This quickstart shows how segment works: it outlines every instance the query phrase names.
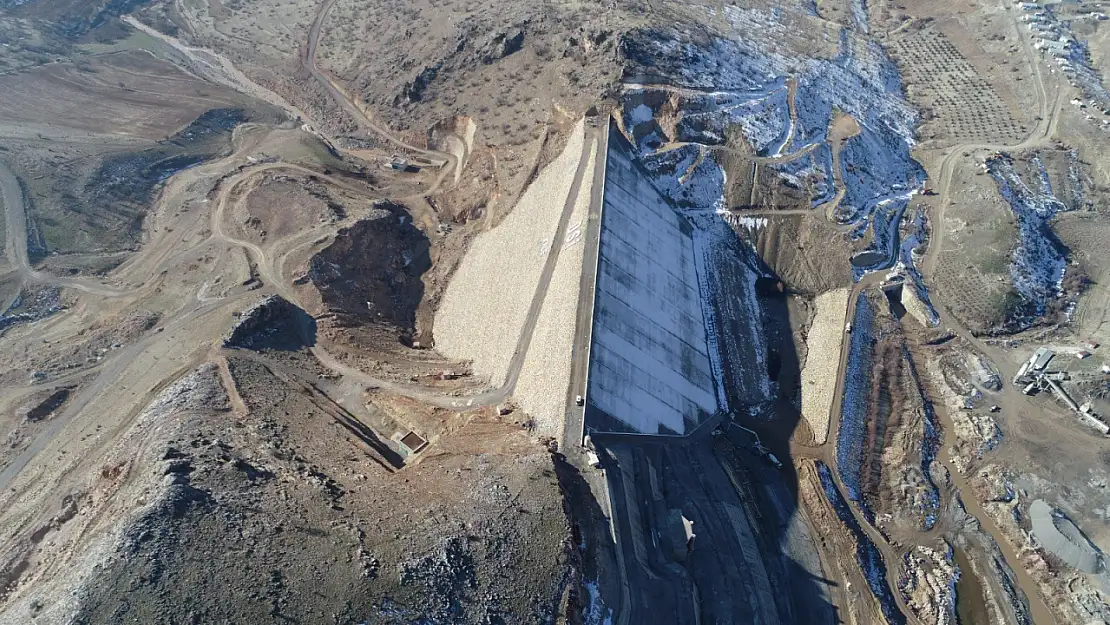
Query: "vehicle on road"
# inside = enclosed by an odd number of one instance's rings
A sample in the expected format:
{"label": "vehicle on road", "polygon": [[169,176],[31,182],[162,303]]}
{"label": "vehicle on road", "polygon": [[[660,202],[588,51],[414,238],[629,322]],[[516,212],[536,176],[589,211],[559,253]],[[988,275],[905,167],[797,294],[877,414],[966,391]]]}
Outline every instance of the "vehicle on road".
{"label": "vehicle on road", "polygon": [[600,458],[597,453],[590,451],[587,454],[587,461],[589,466],[595,469],[601,469],[601,463]]}

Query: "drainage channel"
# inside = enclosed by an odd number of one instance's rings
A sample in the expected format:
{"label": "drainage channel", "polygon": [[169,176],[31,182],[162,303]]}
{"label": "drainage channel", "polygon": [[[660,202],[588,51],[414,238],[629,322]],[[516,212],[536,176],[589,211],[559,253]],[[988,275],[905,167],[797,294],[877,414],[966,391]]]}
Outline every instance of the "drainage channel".
{"label": "drainage channel", "polygon": [[[1005,561],[1012,571],[1018,588],[1024,596],[1031,620],[1036,625],[1055,625],[1056,621],[1044,602],[1036,583],[1025,569],[1016,551],[981,505],[965,478],[953,464],[950,454],[950,445],[947,438],[954,430],[954,425],[942,404],[933,401],[933,407],[942,424],[946,439],[941,446],[938,459],[948,471],[949,478],[958,492],[967,494],[960,498],[968,514],[972,515],[992,538],[1001,552]],[[961,576],[965,570],[961,565]],[[965,571],[971,571],[969,566]]]}

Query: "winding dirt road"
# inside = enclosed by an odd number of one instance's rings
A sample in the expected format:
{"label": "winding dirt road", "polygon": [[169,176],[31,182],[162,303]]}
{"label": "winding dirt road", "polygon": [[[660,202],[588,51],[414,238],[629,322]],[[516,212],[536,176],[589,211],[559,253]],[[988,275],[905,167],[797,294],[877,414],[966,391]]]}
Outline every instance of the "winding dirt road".
{"label": "winding dirt road", "polygon": [[932,223],[932,239],[922,263],[922,273],[930,279],[935,275],[936,263],[944,242],[944,230],[945,211],[951,203],[952,174],[956,163],[963,153],[980,150],[1003,151],[1017,151],[1044,145],[1055,132],[1062,105],[1063,90],[1057,86],[1051,102],[1039,58],[1020,28],[1020,22],[1015,18],[1013,23],[1017,39],[1022,42],[1023,50],[1032,67],[1038,95],[1039,117],[1037,125],[1024,140],[1016,144],[965,143],[950,147],[938,167],[937,188],[941,189],[939,200],[935,207],[935,214],[930,216]]}
{"label": "winding dirt road", "polygon": [[[1045,145],[1054,133],[1060,113],[1063,90],[1057,87],[1051,99],[1038,58],[1026,38],[1018,30],[1017,35],[1031,64],[1039,97],[1040,117],[1037,125],[1023,141],[1012,145],[966,143],[950,148],[938,165],[937,186],[941,194],[930,215],[932,222],[932,238],[921,268],[929,279],[935,276],[936,261],[943,247],[945,210],[951,202],[953,171],[963,153],[975,150],[1015,151]],[[1055,620],[1044,601],[1036,584],[1025,570],[1017,555],[991,519],[972,497],[963,499],[966,509],[996,541],[1009,567],[1014,571],[1019,588],[1027,598],[1032,621],[1037,624],[1054,624]],[[836,462],[835,446],[844,394],[845,374],[850,365],[850,336],[845,332],[838,368],[838,373],[832,406],[829,443],[816,447],[791,445],[791,453],[799,457],[820,459],[830,466],[837,487],[844,492]],[[888,562],[898,562],[907,549],[894,550],[852,504],[850,508],[859,523]],[[941,506],[953,505],[951,499],[963,491],[971,494],[970,487],[950,464],[946,449],[948,444],[941,442],[942,452],[938,458],[954,478],[954,488],[942,487],[946,497]],[[996,352],[972,335],[964,325],[939,311],[942,324],[992,358]],[[852,319],[856,304],[863,291],[879,282],[882,276],[878,274],[868,274],[853,286],[848,299],[847,318]],[[896,566],[888,568],[888,582],[892,589],[897,589]],[[741,215],[771,215],[788,213],[771,211],[736,211]],[[912,614],[896,591],[895,596],[903,613],[913,622]],[[1009,405],[1011,392],[998,400]],[[941,419],[947,419],[941,405],[938,409]],[[944,431],[952,431],[950,421]],[[1017,30],[1020,25],[1015,18],[1014,26]]]}
{"label": "winding dirt road", "polygon": [[[237,247],[244,249],[257,267],[263,287],[301,306],[282,269],[289,254],[332,233],[326,228],[311,228],[284,240],[262,245],[232,237],[224,226],[234,190],[254,176],[273,170],[285,170],[313,176],[362,195],[366,191],[299,165],[278,162],[252,165],[219,179],[219,196],[211,205],[209,236],[185,248],[172,251],[143,249],[154,257],[128,265],[154,266],[141,286],[123,291],[91,280],[62,278],[34,270],[27,255],[27,218],[20,185],[14,174],[0,162],[0,198],[5,210],[6,256],[21,280],[76,290],[92,297],[138,297],[154,286],[160,273],[206,245],[219,244],[223,251]],[[242,300],[260,295],[242,286],[222,297],[208,296],[209,280],[196,288],[196,296],[183,304],[159,330],[112,354],[108,361],[82,373],[95,376],[37,436],[23,452],[0,470],[0,490],[6,490],[63,429],[124,382],[121,377],[142,357],[154,351],[173,353],[167,337],[178,331],[232,309]],[[376,388],[451,410],[464,410],[501,403],[514,391],[562,245],[551,245],[516,347],[505,385],[470,396],[457,397],[435,389],[377,378],[340,361],[318,344],[310,349],[324,367],[343,377],[339,389],[346,396],[358,397],[362,389]],[[442,169],[422,198],[437,192],[447,177],[461,165],[453,155],[406,144],[379,126],[316,65],[315,55],[323,22],[335,0],[328,0],[320,7],[306,46],[305,66],[363,127],[400,148],[421,155]],[[278,105],[303,118],[303,113],[275,94],[255,84],[220,55],[187,45],[128,18],[132,26],[159,38],[221,76],[224,83]],[[564,233],[578,195],[591,150],[596,146],[596,132],[591,128],[578,163],[574,181],[563,208],[556,239]],[[144,395],[148,397],[197,363],[188,358],[169,378],[145,381],[151,386]],[[238,153],[212,164],[212,168],[229,168],[237,164]],[[20,391],[33,392],[57,383],[53,381],[40,385],[32,385]]]}
{"label": "winding dirt road", "polygon": [[408,143],[396,137],[387,129],[375,123],[364,109],[356,100],[348,95],[344,89],[323,70],[319,68],[316,58],[321,29],[336,0],[324,0],[310,29],[304,56],[302,60],[304,66],[312,75],[329,93],[334,101],[348,112],[359,125],[399,148],[418,154],[427,159],[430,164],[440,168],[440,172],[428,192],[429,195],[439,190],[448,175],[459,171],[460,165],[456,156],[449,153],[426,149]]}
{"label": "winding dirt road", "polygon": [[[923,273],[930,279],[935,276],[936,261],[943,246],[945,210],[951,202],[952,177],[956,164],[963,153],[974,150],[1020,150],[1045,144],[1056,128],[1059,115],[1063,90],[1057,88],[1051,103],[1038,58],[1025,37],[1017,31],[1033,70],[1039,96],[1040,120],[1028,137],[1017,145],[963,143],[950,148],[939,164],[938,187],[943,190],[931,216],[932,236],[922,267]],[[963,498],[966,508],[993,537],[1009,566],[1015,573],[1019,587],[1028,600],[1031,619],[1037,624],[1054,624],[1055,620],[1044,601],[1036,584],[1028,574],[1016,554],[991,519],[976,502]],[[836,468],[834,448],[843,401],[845,374],[849,366],[850,338],[846,333],[843,343],[832,409],[830,443],[818,448],[796,446],[792,451],[805,456],[821,458]],[[863,520],[854,506],[850,506],[854,515],[889,562],[896,562],[901,553],[896,553],[871,525]],[[973,336],[967,328],[938,309],[942,324],[987,354],[994,351]],[[877,274],[870,274],[856,284],[850,293],[847,314],[851,320],[858,298],[865,289],[878,282]],[[946,489],[949,500],[960,491],[972,492],[962,478],[955,480],[957,489]],[[943,448],[939,458],[953,476],[957,474]],[[845,486],[839,480],[838,470],[833,470],[833,476],[842,492]],[[888,582],[897,589],[889,575],[895,567],[889,567]],[[950,422],[944,431],[952,431]],[[913,614],[901,606],[907,616]],[[1020,27],[1015,18],[1015,29]],[[948,500],[941,505],[952,505]],[[942,442],[941,447],[946,448],[947,444]]]}
{"label": "winding dirt road", "polygon": [[[77,394],[20,455],[0,471],[0,490],[6,490],[26,467],[67,426],[96,400],[114,389],[139,356],[157,344],[166,344],[168,336],[202,319],[221,314],[240,301],[257,294],[242,288],[222,297],[206,297],[207,283],[199,286],[196,299],[183,307],[165,326],[165,333],[152,333],[117,352],[94,372],[95,378]],[[455,411],[501,403],[514,391],[562,245],[552,245],[531,301],[524,327],[518,339],[505,385],[468,397],[454,397],[435,389],[376,378],[341,362],[318,344],[310,349],[322,365],[343,377],[342,388],[377,388]],[[211,234],[202,244],[215,243],[244,249],[256,265],[265,288],[300,306],[298,299],[283,270],[284,260],[292,251],[323,236],[319,229],[263,246],[231,236],[225,228],[226,215],[234,190],[253,176],[272,170],[283,169],[310,174],[342,187],[341,181],[303,167],[284,163],[269,163],[250,167],[226,179],[211,212]],[[0,162],[0,199],[5,207],[5,256],[22,281],[78,290],[87,296],[116,298],[136,295],[148,288],[158,272],[138,289],[120,290],[91,280],[56,277],[33,269],[28,258],[26,212],[18,179]],[[447,177],[461,167],[455,155],[414,146],[399,139],[377,123],[315,62],[320,33],[335,0],[324,0],[310,30],[303,60],[306,68],[359,125],[401,149],[420,155],[441,169],[424,196],[440,191]],[[944,209],[950,200],[952,174],[960,153],[974,149],[1017,150],[1042,144],[1052,134],[1060,108],[1061,91],[1057,89],[1050,116],[1048,94],[1036,57],[1022,38],[1034,66],[1043,117],[1027,139],[1016,145],[963,144],[952,148],[940,163],[938,181],[943,192],[934,219],[934,236],[922,267],[930,277],[943,242]],[[562,237],[582,185],[585,167],[597,139],[594,130],[589,131],[560,220],[555,241]],[[843,399],[843,373],[848,369],[848,341],[844,341],[832,414],[839,415]],[[832,443],[822,448],[798,448],[797,453],[808,456],[818,454],[830,464],[839,483]],[[896,555],[868,522],[858,519],[888,560],[896,563]],[[862,291],[879,280],[875,273],[854,285],[849,298],[849,315]],[[156,267],[160,270],[199,246],[195,245],[163,259]],[[210,61],[210,66],[224,72],[238,72],[226,63]],[[1041,602],[1036,589],[1022,585],[1031,602]],[[200,48],[188,48],[198,57],[222,58]],[[196,364],[190,360],[175,369],[178,375]],[[1040,610],[1034,606],[1035,623],[1047,623]],[[158,32],[129,19],[130,23],[151,35]],[[279,98],[285,108],[307,120],[301,112]],[[760,162],[787,162],[788,157],[756,159]],[[807,146],[789,156],[799,158],[815,146]],[[148,397],[165,381],[160,381],[147,390]],[[240,90],[257,96],[256,90],[239,86]],[[1021,562],[1009,562],[1015,570],[1020,570]],[[836,441],[835,419],[830,441]],[[764,214],[791,214],[790,210]],[[888,575],[894,575],[896,567],[890,566]],[[5,311],[11,302],[0,302]],[[896,590],[896,579],[887,579]],[[903,613],[913,614],[902,605]]]}
{"label": "winding dirt road", "polygon": [[[282,267],[285,257],[296,249],[330,234],[329,228],[311,228],[291,237],[263,246],[231,236],[225,229],[227,213],[236,189],[251,178],[269,171],[284,170],[308,174],[354,191],[362,190],[302,166],[278,162],[255,165],[222,179],[217,201],[211,203],[210,234],[202,241],[172,254],[163,256],[142,286],[126,291],[115,290],[85,281],[59,278],[33,270],[26,255],[26,218],[18,182],[7,168],[0,166],[0,187],[6,218],[9,260],[27,279],[64,288],[75,288],[91,296],[109,297],[138,296],[154,284],[161,269],[212,243],[222,243],[225,249],[240,247],[253,259],[266,290],[275,292],[296,305],[301,306]],[[6,489],[48,444],[61,431],[94,401],[120,382],[120,378],[136,359],[170,334],[218,311],[222,311],[255,293],[241,286],[224,297],[205,297],[209,282],[198,286],[196,300],[173,315],[173,320],[163,327],[164,332],[154,333],[115,353],[107,363],[100,365],[92,382],[73,398],[62,413],[55,417],[21,454],[0,471],[0,490]],[[440,407],[460,411],[501,403],[514,391],[562,245],[552,245],[531,302],[525,324],[517,343],[506,382],[503,386],[470,396],[459,397],[419,385],[401,384],[369,375],[340,361],[318,344],[310,349],[321,364],[343,378],[340,388],[345,396],[369,388],[380,389]],[[596,146],[596,132],[591,129],[582,149],[573,183],[563,208],[556,240],[564,234],[580,190],[591,150]],[[57,383],[53,381],[24,389],[28,393]],[[176,369],[174,378],[196,364],[189,360],[189,365]],[[240,157],[233,155],[224,160],[226,167]],[[158,388],[170,380],[159,380],[154,386]]]}
{"label": "winding dirt road", "polygon": [[[6,164],[0,161],[0,198],[4,207],[5,229],[5,253],[9,264],[20,277],[22,283],[30,282],[72,289],[86,293],[106,297],[119,297],[129,292],[112,288],[89,280],[57,277],[35,270],[30,263],[28,255],[26,210],[21,187],[16,177]],[[0,301],[0,314],[8,309],[18,295],[18,289],[10,301]]]}

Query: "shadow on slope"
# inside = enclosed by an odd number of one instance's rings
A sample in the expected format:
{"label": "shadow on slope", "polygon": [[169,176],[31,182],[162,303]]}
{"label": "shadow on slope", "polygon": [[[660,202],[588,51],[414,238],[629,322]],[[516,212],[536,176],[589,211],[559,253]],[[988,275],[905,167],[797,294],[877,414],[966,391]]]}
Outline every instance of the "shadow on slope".
{"label": "shadow on slope", "polygon": [[[702,287],[711,347],[721,355],[717,383],[726,408],[688,437],[591,434],[605,472],[613,525],[594,530],[599,535],[585,541],[588,578],[595,573],[602,601],[632,623],[835,623],[840,619],[830,597],[835,584],[826,578],[813,536],[798,510],[798,476],[790,454],[790,438],[799,424],[801,361],[793,339],[790,308],[777,278],[717,215],[707,217],[688,211],[704,254],[697,271],[708,270]],[[577,502],[573,512],[580,523],[596,522],[596,502]],[[605,622],[607,609],[598,610],[591,592],[586,622]],[[614,132],[610,146],[620,145],[623,138]]]}

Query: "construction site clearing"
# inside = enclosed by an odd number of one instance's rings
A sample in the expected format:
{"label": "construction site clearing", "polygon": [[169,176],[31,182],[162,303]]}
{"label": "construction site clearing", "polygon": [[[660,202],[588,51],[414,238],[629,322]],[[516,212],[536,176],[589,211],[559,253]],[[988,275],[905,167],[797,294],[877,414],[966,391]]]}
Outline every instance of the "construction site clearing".
{"label": "construction site clearing", "polygon": [[[1105,381],[1110,373],[1110,365],[1100,365],[1068,362],[1068,360],[1084,361],[1090,359],[1099,344],[1093,341],[1088,341],[1082,347],[1060,348],[1039,347],[1019,368],[1012,381],[1015,386],[1021,387],[1024,394],[1030,396],[1047,391],[1075,413],[1080,422],[1104,435],[1110,434],[1110,426],[1094,408],[1093,398],[1087,397],[1081,405],[1073,396],[1079,394],[1084,387],[1090,387],[1092,382],[1100,386],[1105,386]],[[1070,394],[1064,386],[1075,386]]]}

